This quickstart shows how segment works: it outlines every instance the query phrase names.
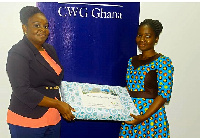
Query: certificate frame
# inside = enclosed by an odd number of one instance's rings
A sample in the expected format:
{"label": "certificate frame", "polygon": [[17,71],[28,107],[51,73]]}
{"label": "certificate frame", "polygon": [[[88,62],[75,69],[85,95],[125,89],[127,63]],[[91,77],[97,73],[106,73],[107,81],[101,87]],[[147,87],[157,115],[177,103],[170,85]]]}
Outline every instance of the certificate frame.
{"label": "certificate frame", "polygon": [[[124,121],[129,121],[134,119],[130,116],[130,112],[131,113],[135,115],[139,115],[138,111],[135,106],[128,92],[125,87],[104,85],[94,84],[85,83],[73,82],[62,81],[61,84],[60,90],[61,96],[62,101],[67,103],[71,106],[77,111],[72,113],[75,115],[76,119],[91,120],[105,120]],[[84,106],[81,94],[80,87],[82,90],[85,89],[93,88],[108,90],[114,94],[114,95],[118,96],[122,106],[120,107],[123,107],[119,109],[95,107],[88,107]]]}

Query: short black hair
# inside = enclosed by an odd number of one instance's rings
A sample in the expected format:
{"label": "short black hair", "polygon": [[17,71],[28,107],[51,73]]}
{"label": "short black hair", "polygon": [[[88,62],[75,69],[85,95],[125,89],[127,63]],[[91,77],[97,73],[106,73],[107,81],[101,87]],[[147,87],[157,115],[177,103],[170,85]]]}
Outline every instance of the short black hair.
{"label": "short black hair", "polygon": [[30,6],[25,6],[27,7],[23,7],[20,11],[20,19],[21,23],[27,25],[28,21],[28,19],[34,15],[35,14],[40,13],[45,14],[43,13],[42,13],[38,7]]}
{"label": "short black hair", "polygon": [[152,28],[155,33],[155,36],[158,37],[162,31],[163,27],[161,23],[160,21],[159,23],[159,20],[145,19],[144,21],[140,23],[139,27],[143,25],[148,25]]}

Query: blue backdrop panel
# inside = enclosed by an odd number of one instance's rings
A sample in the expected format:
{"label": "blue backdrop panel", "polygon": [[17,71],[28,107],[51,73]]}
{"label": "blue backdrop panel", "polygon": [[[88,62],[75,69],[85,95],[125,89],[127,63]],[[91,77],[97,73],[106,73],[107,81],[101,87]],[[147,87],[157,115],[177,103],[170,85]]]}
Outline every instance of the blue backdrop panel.
{"label": "blue backdrop panel", "polygon": [[[104,85],[121,86],[125,86],[126,84],[125,78],[127,63],[129,58],[137,53],[135,40],[139,19],[140,4],[135,2],[133,3],[124,3],[122,2],[118,3],[114,2],[106,3],[50,3],[43,3],[37,3],[37,5],[46,16],[49,22],[50,35],[47,41],[55,47],[60,61],[64,68],[64,81],[68,81],[100,84]],[[109,121],[91,121],[77,120],[74,122],[69,123],[62,119],[61,134],[61,138],[98,138],[102,137],[109,138],[117,138],[119,131],[121,122]]]}

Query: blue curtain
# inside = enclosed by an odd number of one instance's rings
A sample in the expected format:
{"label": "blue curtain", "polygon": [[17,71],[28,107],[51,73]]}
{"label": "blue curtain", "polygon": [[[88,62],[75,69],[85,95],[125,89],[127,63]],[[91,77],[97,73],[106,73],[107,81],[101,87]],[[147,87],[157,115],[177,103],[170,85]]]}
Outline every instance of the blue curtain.
{"label": "blue curtain", "polygon": [[[40,2],[36,4],[46,16],[49,22],[50,35],[47,42],[55,47],[57,53],[60,61],[64,68],[64,81],[90,83],[117,86],[125,86],[126,84],[125,78],[128,59],[132,56],[136,55],[137,51],[136,46],[135,39],[139,22],[140,3],[136,2],[130,3],[119,2],[101,3],[74,3]],[[121,122],[109,121],[93,121],[77,120],[74,122],[69,123],[62,119],[61,134],[61,138],[98,138],[102,137],[109,138],[117,138],[119,131]]]}

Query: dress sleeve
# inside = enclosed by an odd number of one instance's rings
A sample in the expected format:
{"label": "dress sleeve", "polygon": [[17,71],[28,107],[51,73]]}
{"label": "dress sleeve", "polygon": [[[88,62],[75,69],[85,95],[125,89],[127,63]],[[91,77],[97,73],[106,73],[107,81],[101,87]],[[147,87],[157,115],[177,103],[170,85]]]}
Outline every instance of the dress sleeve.
{"label": "dress sleeve", "polygon": [[131,63],[132,59],[132,56],[128,61],[127,69],[126,76],[126,80],[128,88],[131,88],[129,86],[129,82],[128,82],[130,79],[130,72],[133,68]]}
{"label": "dress sleeve", "polygon": [[158,95],[163,97],[167,99],[167,102],[169,102],[171,97],[172,88],[173,84],[173,76],[174,68],[172,64],[172,62],[170,58],[162,56],[160,60],[158,60],[158,66],[157,70],[158,70],[157,74],[158,88]]}
{"label": "dress sleeve", "polygon": [[14,96],[23,103],[30,107],[30,108],[34,108],[40,103],[44,96],[44,95],[40,93],[33,88],[31,86],[29,76],[30,69],[29,67],[29,63],[30,61],[26,58],[19,54],[14,52],[9,52],[8,55],[6,67],[6,69],[9,79],[12,89],[13,90],[12,95]]}

